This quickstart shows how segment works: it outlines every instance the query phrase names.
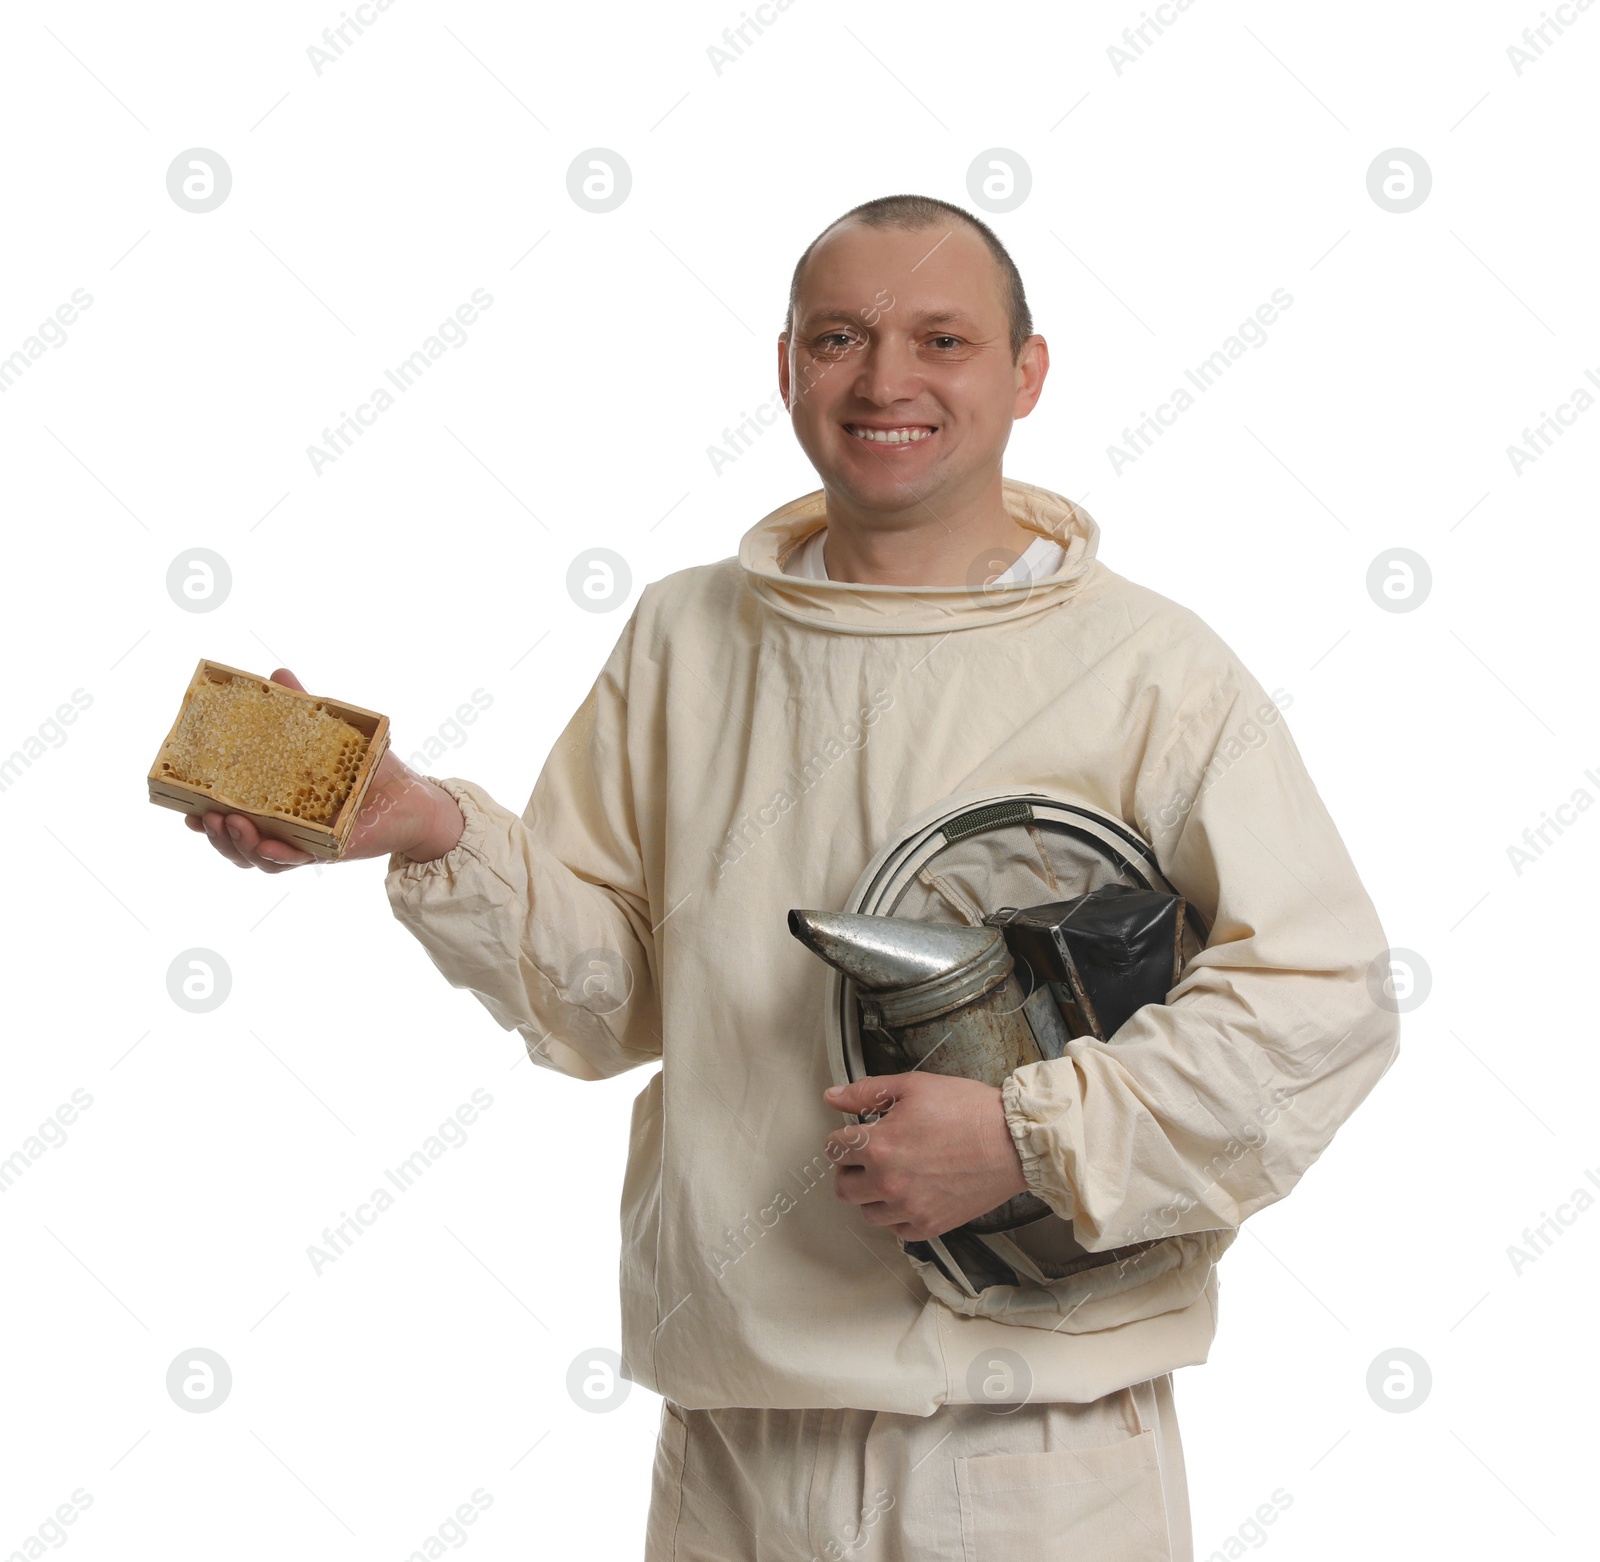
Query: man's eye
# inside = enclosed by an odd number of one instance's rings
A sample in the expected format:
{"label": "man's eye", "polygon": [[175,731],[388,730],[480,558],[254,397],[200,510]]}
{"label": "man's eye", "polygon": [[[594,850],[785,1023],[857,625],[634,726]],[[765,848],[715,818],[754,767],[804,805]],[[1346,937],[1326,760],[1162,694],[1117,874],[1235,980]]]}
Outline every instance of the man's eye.
{"label": "man's eye", "polygon": [[818,346],[829,350],[843,350],[851,345],[853,338],[847,333],[843,332],[827,333],[818,340]]}
{"label": "man's eye", "polygon": [[935,345],[944,344],[948,344],[952,347],[960,345],[960,339],[950,335],[942,335],[931,339]]}

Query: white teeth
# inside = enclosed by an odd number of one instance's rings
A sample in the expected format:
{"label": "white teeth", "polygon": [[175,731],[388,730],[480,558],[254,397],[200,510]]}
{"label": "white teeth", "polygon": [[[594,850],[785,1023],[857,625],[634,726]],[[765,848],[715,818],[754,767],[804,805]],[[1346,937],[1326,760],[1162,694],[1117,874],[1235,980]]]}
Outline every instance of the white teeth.
{"label": "white teeth", "polygon": [[915,426],[889,430],[875,430],[852,427],[850,431],[854,437],[872,442],[894,444],[917,442],[930,436],[935,430],[920,426]]}

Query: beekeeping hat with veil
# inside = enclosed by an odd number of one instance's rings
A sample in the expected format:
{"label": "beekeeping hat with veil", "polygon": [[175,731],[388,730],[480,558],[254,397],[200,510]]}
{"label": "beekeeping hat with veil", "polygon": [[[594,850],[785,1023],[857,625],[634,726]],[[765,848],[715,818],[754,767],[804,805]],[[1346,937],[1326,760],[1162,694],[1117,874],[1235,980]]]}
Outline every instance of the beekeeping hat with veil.
{"label": "beekeeping hat with veil", "polygon": [[[790,931],[831,967],[824,1021],[834,1083],[920,1068],[1000,1085],[1018,1066],[1063,1056],[1070,1041],[1115,1046],[1116,1031],[1138,1007],[1164,999],[1209,935],[1201,919],[1165,879],[1150,846],[1117,817],[1065,794],[1044,790],[993,789],[949,799],[905,824],[865,868],[842,909],[791,911]],[[1093,1302],[1150,1280],[1192,1257],[1182,1249],[1197,1236],[1164,1237],[1094,1252],[1075,1241],[1071,1223],[1029,1192],[939,1237],[901,1244],[931,1293],[963,1313],[1053,1329],[1064,1317],[1093,1318]]]}

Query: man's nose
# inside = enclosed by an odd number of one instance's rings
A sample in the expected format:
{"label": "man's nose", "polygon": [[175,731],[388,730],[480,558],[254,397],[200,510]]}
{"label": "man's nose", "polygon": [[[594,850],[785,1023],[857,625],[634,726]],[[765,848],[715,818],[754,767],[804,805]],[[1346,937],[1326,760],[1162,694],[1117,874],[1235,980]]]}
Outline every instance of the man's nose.
{"label": "man's nose", "polygon": [[866,345],[858,362],[855,392],[863,400],[881,406],[914,398],[922,388],[920,367],[907,344],[880,339]]}

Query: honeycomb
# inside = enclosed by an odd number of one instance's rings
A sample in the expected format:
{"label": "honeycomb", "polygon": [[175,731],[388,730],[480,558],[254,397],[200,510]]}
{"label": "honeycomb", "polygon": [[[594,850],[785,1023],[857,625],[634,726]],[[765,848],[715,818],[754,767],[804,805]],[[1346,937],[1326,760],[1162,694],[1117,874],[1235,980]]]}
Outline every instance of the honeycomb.
{"label": "honeycomb", "polygon": [[352,788],[369,740],[365,733],[330,711],[325,703],[258,679],[234,677],[220,682],[199,673],[191,683],[175,731],[161,758],[160,769],[165,778],[202,790],[245,811],[272,813],[330,826]]}

